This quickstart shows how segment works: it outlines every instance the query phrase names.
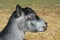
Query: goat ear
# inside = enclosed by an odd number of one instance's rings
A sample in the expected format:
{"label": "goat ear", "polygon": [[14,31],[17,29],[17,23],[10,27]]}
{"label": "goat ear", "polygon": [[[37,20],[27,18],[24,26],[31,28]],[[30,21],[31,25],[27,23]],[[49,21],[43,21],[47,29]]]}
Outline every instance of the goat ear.
{"label": "goat ear", "polygon": [[16,11],[18,16],[24,15],[23,14],[23,10],[21,6],[17,4],[16,7]]}
{"label": "goat ear", "polygon": [[18,3],[16,6],[16,11],[17,9],[20,10],[21,8],[21,7]]}

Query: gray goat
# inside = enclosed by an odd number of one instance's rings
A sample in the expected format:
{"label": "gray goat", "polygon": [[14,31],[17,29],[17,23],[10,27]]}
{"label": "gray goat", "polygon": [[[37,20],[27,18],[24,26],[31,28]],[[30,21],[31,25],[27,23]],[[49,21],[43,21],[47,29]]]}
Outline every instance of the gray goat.
{"label": "gray goat", "polygon": [[13,13],[8,22],[6,26],[0,33],[0,40],[24,40],[24,34],[26,31],[29,32],[42,32],[46,30],[47,28],[47,24],[43,19],[39,18],[36,14],[32,9],[28,7],[22,8],[20,5],[16,5],[16,9]]}

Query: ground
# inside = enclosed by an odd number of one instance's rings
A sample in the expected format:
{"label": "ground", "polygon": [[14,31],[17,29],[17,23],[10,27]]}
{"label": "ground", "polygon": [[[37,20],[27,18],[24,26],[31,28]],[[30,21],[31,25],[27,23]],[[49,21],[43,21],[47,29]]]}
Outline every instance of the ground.
{"label": "ground", "polygon": [[0,31],[5,27],[8,21],[8,20],[12,13],[15,9],[16,4],[19,4],[23,7],[27,7],[25,6],[31,7],[34,11],[35,9],[36,14],[40,17],[44,19],[48,24],[48,27],[46,31],[44,32],[33,33],[31,32],[26,32],[25,36],[26,40],[60,40],[60,0],[14,0],[16,1],[12,0],[0,0]]}

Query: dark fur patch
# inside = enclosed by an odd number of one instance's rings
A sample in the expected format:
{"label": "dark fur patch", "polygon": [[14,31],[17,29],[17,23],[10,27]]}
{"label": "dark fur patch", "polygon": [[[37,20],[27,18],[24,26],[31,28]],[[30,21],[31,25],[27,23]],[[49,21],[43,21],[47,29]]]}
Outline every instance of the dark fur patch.
{"label": "dark fur patch", "polygon": [[26,15],[35,13],[33,14],[36,14],[35,11],[34,12],[31,8],[27,7],[25,8],[23,8],[23,10],[25,14]]}
{"label": "dark fur patch", "polygon": [[[36,17],[36,21],[37,20],[41,19],[37,16],[35,11],[28,7],[24,8],[22,8],[23,11],[25,16],[28,15],[33,14],[34,13]],[[20,16],[18,16],[16,11],[14,11],[12,15],[13,16],[15,17],[13,18],[18,18]]]}

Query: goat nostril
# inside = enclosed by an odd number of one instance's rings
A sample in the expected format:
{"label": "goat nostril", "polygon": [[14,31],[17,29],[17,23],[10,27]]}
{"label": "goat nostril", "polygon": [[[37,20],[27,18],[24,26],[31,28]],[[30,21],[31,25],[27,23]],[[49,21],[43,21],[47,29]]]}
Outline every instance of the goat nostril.
{"label": "goat nostril", "polygon": [[45,24],[47,25],[46,21]]}
{"label": "goat nostril", "polygon": [[46,23],[45,21],[46,27],[49,27],[47,25],[47,21]]}

